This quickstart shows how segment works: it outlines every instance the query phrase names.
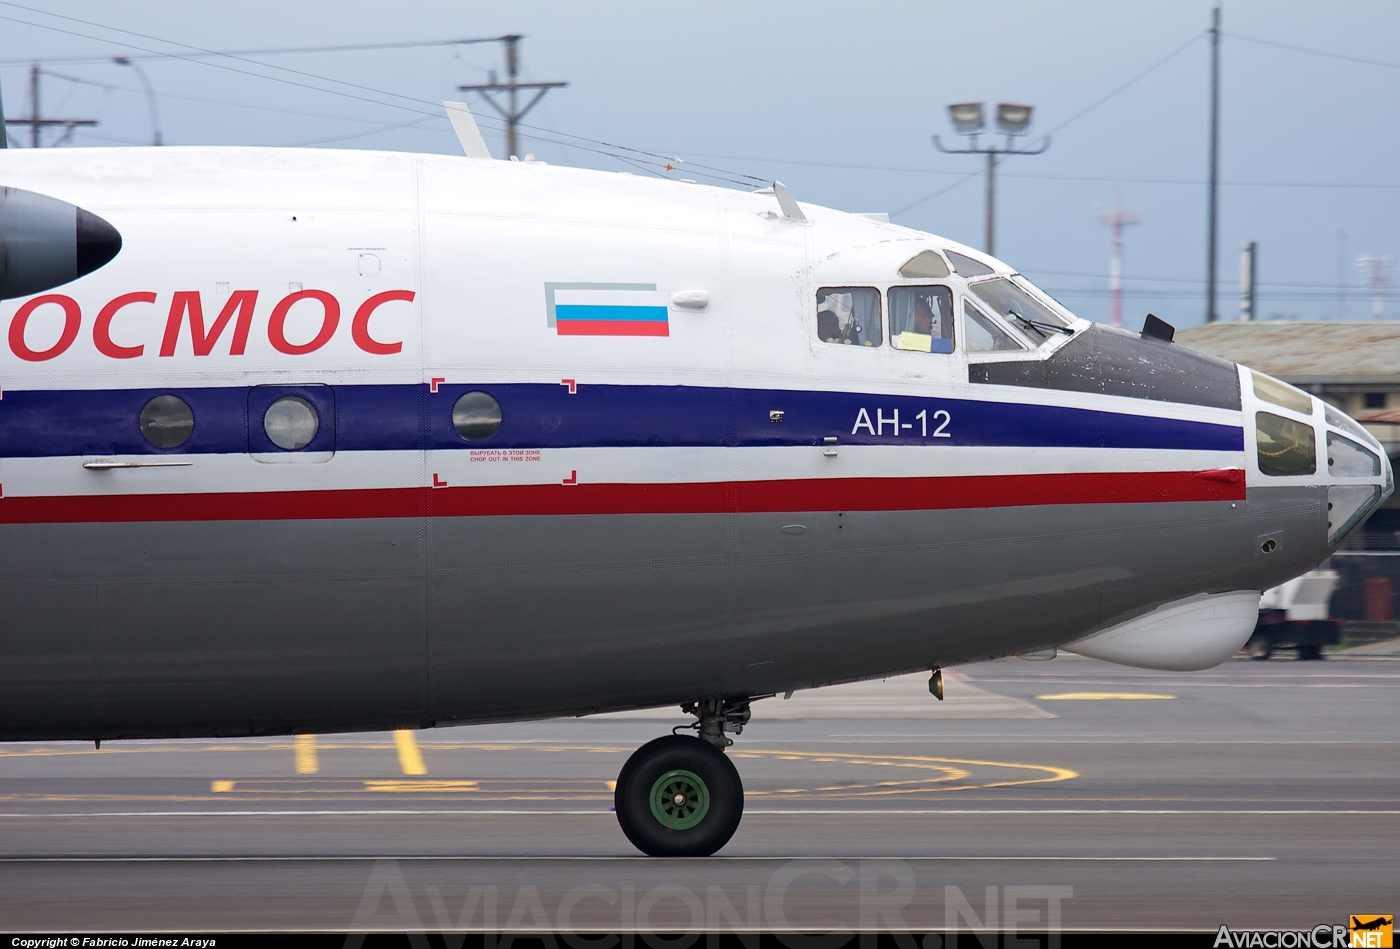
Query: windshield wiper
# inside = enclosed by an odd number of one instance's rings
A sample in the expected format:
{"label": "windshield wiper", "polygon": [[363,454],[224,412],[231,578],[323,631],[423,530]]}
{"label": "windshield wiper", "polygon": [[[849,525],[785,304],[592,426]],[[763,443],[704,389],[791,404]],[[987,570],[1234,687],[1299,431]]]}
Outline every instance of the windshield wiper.
{"label": "windshield wiper", "polygon": [[1073,330],[1057,325],[1029,319],[1017,313],[1013,310],[1009,310],[1007,314],[1020,323],[1030,327],[1037,332],[1044,338],[1045,336],[1044,329],[1066,335],[1073,335]]}

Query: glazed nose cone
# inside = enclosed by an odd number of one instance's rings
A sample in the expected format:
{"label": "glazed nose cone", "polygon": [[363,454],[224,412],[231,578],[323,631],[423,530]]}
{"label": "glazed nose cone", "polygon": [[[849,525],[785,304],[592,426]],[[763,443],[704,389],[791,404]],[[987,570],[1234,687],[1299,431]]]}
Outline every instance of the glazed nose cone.
{"label": "glazed nose cone", "polygon": [[1328,405],[1325,409],[1326,429],[1323,451],[1326,461],[1326,479],[1328,483],[1328,545],[1336,547],[1394,492],[1394,480],[1391,462],[1379,442],[1357,422]]}

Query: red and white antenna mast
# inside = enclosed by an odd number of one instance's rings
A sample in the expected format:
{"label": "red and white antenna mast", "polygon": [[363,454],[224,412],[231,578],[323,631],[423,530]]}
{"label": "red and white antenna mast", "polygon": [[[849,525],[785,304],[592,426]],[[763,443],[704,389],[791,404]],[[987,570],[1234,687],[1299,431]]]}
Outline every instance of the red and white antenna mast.
{"label": "red and white antenna mast", "polygon": [[1126,226],[1140,223],[1141,217],[1135,212],[1126,211],[1119,203],[1115,203],[1112,208],[1098,213],[1098,220],[1112,229],[1110,267],[1110,321],[1113,326],[1122,326],[1122,269],[1123,231]]}

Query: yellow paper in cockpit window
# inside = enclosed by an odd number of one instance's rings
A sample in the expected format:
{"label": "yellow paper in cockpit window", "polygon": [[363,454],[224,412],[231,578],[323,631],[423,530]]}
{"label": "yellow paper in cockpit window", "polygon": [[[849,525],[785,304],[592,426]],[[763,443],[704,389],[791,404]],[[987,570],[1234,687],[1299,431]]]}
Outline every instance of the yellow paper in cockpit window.
{"label": "yellow paper in cockpit window", "polygon": [[900,333],[898,337],[899,342],[898,349],[905,350],[932,352],[932,336],[928,334],[923,334],[905,331]]}

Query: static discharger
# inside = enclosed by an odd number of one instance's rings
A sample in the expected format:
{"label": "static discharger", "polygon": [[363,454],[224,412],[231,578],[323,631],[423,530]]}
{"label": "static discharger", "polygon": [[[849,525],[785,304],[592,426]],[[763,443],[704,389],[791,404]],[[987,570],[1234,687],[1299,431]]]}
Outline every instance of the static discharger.
{"label": "static discharger", "polygon": [[940,668],[934,668],[929,682],[929,691],[938,701],[944,701],[944,686],[943,679]]}

